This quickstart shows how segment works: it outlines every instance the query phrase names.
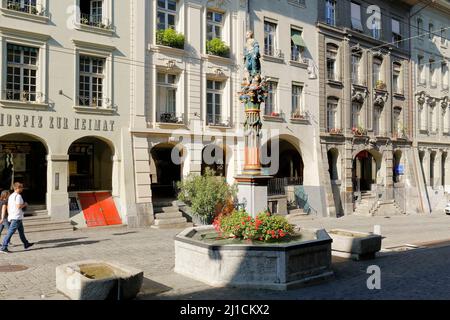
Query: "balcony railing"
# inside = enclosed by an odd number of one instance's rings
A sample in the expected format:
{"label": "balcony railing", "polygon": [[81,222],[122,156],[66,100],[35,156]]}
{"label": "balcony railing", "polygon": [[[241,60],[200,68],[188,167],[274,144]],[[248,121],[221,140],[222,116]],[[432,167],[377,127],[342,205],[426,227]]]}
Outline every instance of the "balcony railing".
{"label": "balcony railing", "polygon": [[308,112],[306,111],[298,110],[291,112],[291,120],[309,120],[310,118],[310,116]]}
{"label": "balcony railing", "polygon": [[104,99],[93,98],[88,96],[80,96],[80,94],[77,98],[79,106],[84,107],[100,108],[104,107],[103,105],[103,101]]}
{"label": "balcony railing", "polygon": [[15,101],[27,103],[42,103],[44,100],[44,94],[40,92],[31,91],[19,90],[15,90],[5,89],[7,90],[3,90],[3,96],[5,100],[11,101]]}
{"label": "balcony railing", "polygon": [[283,178],[273,178],[269,180],[268,185],[268,196],[285,195],[287,191],[284,189],[288,186],[292,186],[303,185],[303,179],[300,177],[287,177]]}
{"label": "balcony railing", "polygon": [[36,4],[32,4],[24,2],[22,4],[21,1],[16,0],[16,1],[12,0],[8,0],[6,3],[6,8],[10,10],[21,12],[34,15],[45,16],[45,10],[42,6],[38,8]]}
{"label": "balcony railing", "polygon": [[207,125],[212,126],[230,127],[230,120],[228,119],[223,119],[225,118],[221,115],[216,115],[208,114],[207,117]]}
{"label": "balcony railing", "polygon": [[172,112],[166,112],[164,111],[157,114],[157,122],[161,123],[165,123],[180,124],[184,123],[184,116],[183,114],[179,114]]}
{"label": "balcony railing", "polygon": [[81,13],[80,16],[80,21],[81,25],[84,25],[103,29],[107,30],[111,30],[112,26],[109,20],[109,19],[98,16],[91,15],[89,14]]}

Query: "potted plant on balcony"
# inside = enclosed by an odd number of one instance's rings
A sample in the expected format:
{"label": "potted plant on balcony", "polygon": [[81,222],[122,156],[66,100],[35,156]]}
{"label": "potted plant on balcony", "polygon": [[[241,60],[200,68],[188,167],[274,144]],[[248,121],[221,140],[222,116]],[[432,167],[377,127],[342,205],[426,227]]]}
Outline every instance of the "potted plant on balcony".
{"label": "potted plant on balcony", "polygon": [[353,127],[352,129],[352,133],[356,136],[362,136],[367,134],[367,130],[361,126],[357,126],[359,127]]}
{"label": "potted plant on balcony", "polygon": [[376,89],[379,90],[386,90],[386,84],[381,80],[377,80],[376,85]]}
{"label": "potted plant on balcony", "polygon": [[280,117],[280,113],[276,112],[271,112],[270,116],[273,117]]}
{"label": "potted plant on balcony", "polygon": [[330,129],[329,133],[333,135],[337,135],[342,133],[342,129],[338,128],[334,128]]}
{"label": "potted plant on balcony", "polygon": [[218,38],[215,38],[206,42],[206,49],[207,53],[213,55],[223,57],[229,57],[230,49],[222,40]]}
{"label": "potted plant on balcony", "polygon": [[298,108],[292,115],[292,119],[299,119],[301,120],[306,118],[305,113],[301,112]]}
{"label": "potted plant on balcony", "polygon": [[15,2],[9,2],[7,8],[11,10],[18,11],[20,11],[20,4]]}
{"label": "potted plant on balcony", "polygon": [[162,30],[158,30],[156,34],[156,40],[157,44],[174,48],[183,49],[184,49],[185,38],[183,34],[177,32],[173,29],[171,28],[167,28],[169,29]]}

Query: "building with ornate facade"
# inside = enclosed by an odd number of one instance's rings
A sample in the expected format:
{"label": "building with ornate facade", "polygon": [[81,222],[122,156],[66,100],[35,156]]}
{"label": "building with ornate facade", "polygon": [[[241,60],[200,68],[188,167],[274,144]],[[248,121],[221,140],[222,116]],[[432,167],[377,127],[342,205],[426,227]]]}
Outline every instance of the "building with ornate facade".
{"label": "building with ornate facade", "polygon": [[373,1],[345,1],[323,0],[318,2],[319,61],[320,73],[320,128],[322,160],[329,173],[323,181],[328,193],[328,206],[338,216],[352,214],[376,214],[382,207],[393,214],[408,211],[406,197],[419,197],[417,186],[418,183],[411,150],[413,135],[413,119],[411,107],[412,94],[409,80],[411,69],[410,63],[409,22],[404,13],[410,11],[410,5],[399,2]]}
{"label": "building with ornate facade", "polygon": [[426,6],[418,1],[410,1],[413,6],[411,12],[411,27],[412,33],[411,50],[414,123],[414,148],[417,158],[417,165],[420,172],[420,180],[425,200],[425,212],[442,210],[447,201],[445,194],[450,191],[450,121],[449,86],[450,42],[449,38],[450,32],[449,18],[450,10],[450,1],[436,1]]}
{"label": "building with ornate facade", "polygon": [[[440,1],[424,6],[417,1],[315,0],[132,0],[128,1],[106,0],[49,1],[5,0],[0,3],[0,189],[9,189],[13,180],[25,183],[25,200],[57,220],[71,220],[79,227],[122,223],[137,226],[172,222],[155,222],[156,213],[174,199],[177,183],[190,174],[200,174],[210,167],[232,184],[243,168],[244,112],[238,96],[244,72],[244,51],[247,30],[252,30],[259,45],[263,74],[269,81],[269,91],[263,112],[263,163],[265,173],[274,175],[269,184],[269,207],[273,212],[283,214],[296,212],[299,197],[308,213],[332,217],[353,214],[428,212],[438,207],[449,186],[448,146],[450,142],[450,119],[448,111],[448,1]],[[185,220],[180,216],[171,221],[176,225],[185,225]]]}
{"label": "building with ornate facade", "polygon": [[[272,163],[265,163],[267,172],[275,176],[271,184],[271,199],[269,204],[274,212],[288,212],[288,197],[284,190],[285,185],[304,185],[306,191],[312,195],[309,200],[311,210],[324,211],[325,195],[319,184],[319,149],[317,124],[319,117],[317,102],[318,82],[315,64],[316,48],[315,24],[316,1],[281,1],[275,5],[269,1],[177,1],[167,0],[163,1],[132,1],[132,8],[134,25],[132,29],[133,60],[145,61],[145,69],[138,65],[132,67],[132,89],[135,94],[131,106],[131,126],[137,202],[144,212],[173,196],[174,185],[190,173],[200,174],[208,167],[212,167],[232,184],[242,169],[244,112],[238,97],[243,75],[245,37],[247,29],[254,30],[256,40],[259,44],[263,73],[270,81],[270,90],[267,102],[264,106],[263,127],[263,153],[276,155]],[[184,36],[184,46],[164,43],[158,36],[168,29],[172,29]],[[228,48],[227,52],[216,52],[210,45],[212,41],[219,40]],[[175,154],[180,155],[184,160],[174,164],[171,157]],[[207,156],[218,160],[213,164],[207,162]],[[147,29],[139,28],[145,22]]]}

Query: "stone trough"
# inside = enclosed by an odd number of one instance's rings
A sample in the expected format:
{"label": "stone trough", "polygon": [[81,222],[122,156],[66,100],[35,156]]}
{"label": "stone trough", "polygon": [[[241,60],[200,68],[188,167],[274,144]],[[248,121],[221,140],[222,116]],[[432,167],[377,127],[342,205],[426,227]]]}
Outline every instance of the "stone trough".
{"label": "stone trough", "polygon": [[89,260],[62,265],[56,268],[56,284],[57,290],[73,300],[127,300],[135,298],[140,291],[143,281],[143,271],[115,263],[93,260]]}
{"label": "stone trough", "polygon": [[333,241],[332,247],[333,255],[356,260],[362,260],[373,259],[376,257],[376,253],[381,250],[382,236],[374,234],[337,229],[333,229],[328,232]]}
{"label": "stone trough", "polygon": [[235,287],[260,289],[283,290],[315,283],[330,279],[333,275],[331,268],[331,239],[325,230],[307,229],[302,229],[299,235],[299,240],[276,244],[249,244],[245,243],[225,244],[221,241],[204,241],[206,235],[216,233],[212,226],[188,228],[175,237],[175,272],[215,287]]}

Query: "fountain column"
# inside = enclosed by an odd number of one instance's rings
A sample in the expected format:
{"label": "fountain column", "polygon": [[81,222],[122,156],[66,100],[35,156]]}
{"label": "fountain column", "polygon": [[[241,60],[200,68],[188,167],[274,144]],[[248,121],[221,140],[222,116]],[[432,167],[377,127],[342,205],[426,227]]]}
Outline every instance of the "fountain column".
{"label": "fountain column", "polygon": [[238,184],[238,197],[239,203],[244,205],[247,212],[253,217],[266,210],[268,206],[268,196],[267,187],[268,181],[271,177],[262,174],[262,170],[260,158],[261,154],[261,131],[262,127],[261,116],[261,103],[265,102],[267,95],[267,83],[265,79],[261,77],[261,70],[259,48],[259,44],[253,39],[253,32],[249,31],[247,34],[247,42],[245,52],[245,64],[246,70],[241,91],[239,95],[240,100],[245,107],[245,117],[244,130],[245,140],[243,173],[235,178]]}

